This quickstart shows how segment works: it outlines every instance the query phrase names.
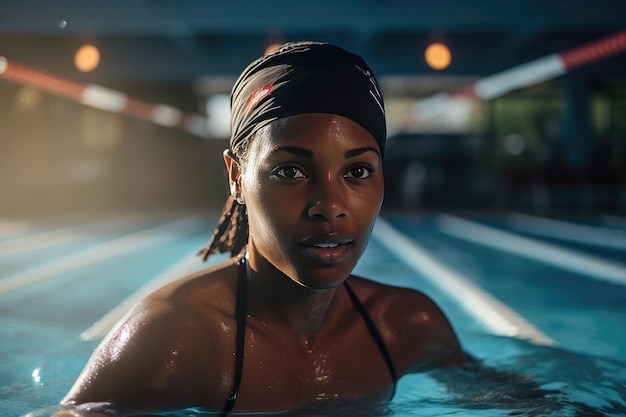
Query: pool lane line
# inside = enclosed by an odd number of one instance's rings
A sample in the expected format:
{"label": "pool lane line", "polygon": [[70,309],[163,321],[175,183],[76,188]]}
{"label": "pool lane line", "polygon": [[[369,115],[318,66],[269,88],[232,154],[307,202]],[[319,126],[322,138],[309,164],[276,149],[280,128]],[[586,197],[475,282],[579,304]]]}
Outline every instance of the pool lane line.
{"label": "pool lane line", "polygon": [[109,231],[110,227],[115,227],[119,228],[123,226],[132,224],[137,222],[138,216],[124,216],[91,223],[79,225],[22,236],[9,239],[0,242],[0,256],[11,255],[50,247],[79,240],[81,237],[81,233],[93,233],[91,232],[81,232],[82,229],[89,230],[91,229]]}
{"label": "pool lane line", "polygon": [[626,231],[617,230],[608,228],[584,225],[558,220],[546,218],[519,213],[512,213],[507,216],[507,225],[512,228],[529,234],[601,247],[626,251]]}
{"label": "pool lane line", "polygon": [[112,309],[81,334],[80,337],[83,341],[92,341],[103,337],[111,330],[116,323],[120,321],[123,317],[136,303],[155,290],[177,279],[182,277],[200,266],[205,265],[200,257],[195,252],[181,259],[170,267],[141,287],[118,305]]}
{"label": "pool lane line", "polygon": [[190,230],[201,222],[194,216],[173,221],[145,230],[133,233],[98,245],[27,270],[19,272],[9,277],[0,280],[0,294],[6,293],[10,291],[36,283],[102,260],[154,245],[174,237],[182,232]]}
{"label": "pool lane line", "polygon": [[437,215],[436,221],[441,230],[445,233],[453,236],[501,251],[507,252],[549,265],[599,280],[626,285],[626,266],[589,255],[583,252],[568,249],[486,226],[470,221],[449,215]]}
{"label": "pool lane line", "polygon": [[524,339],[539,345],[556,346],[557,342],[545,334],[515,311],[456,271],[439,262],[416,242],[399,232],[380,217],[376,222],[374,229],[373,236],[377,241],[415,271],[430,281],[463,307],[466,312],[493,334]]}
{"label": "pool lane line", "polygon": [[65,229],[61,229],[59,230],[54,230],[33,235],[21,236],[18,238],[0,242],[0,256],[5,256],[11,254],[16,254],[63,244],[72,242],[80,239],[79,235]]}

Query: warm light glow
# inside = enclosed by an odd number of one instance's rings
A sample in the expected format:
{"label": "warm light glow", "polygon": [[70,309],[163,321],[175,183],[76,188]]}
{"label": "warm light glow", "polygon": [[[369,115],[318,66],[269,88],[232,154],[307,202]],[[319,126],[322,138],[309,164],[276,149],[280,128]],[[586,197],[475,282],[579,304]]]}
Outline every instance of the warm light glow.
{"label": "warm light glow", "polygon": [[100,54],[99,49],[92,45],[84,45],[77,50],[74,59],[74,63],[77,69],[82,72],[88,72],[92,71],[99,65],[100,59]]}
{"label": "warm light glow", "polygon": [[448,47],[441,43],[433,43],[427,47],[424,55],[427,64],[432,68],[438,70],[442,70],[446,68],[450,65],[451,61],[451,53]]}
{"label": "warm light glow", "polygon": [[271,43],[266,49],[264,55],[266,56],[273,52],[282,46],[282,44],[278,43]]}

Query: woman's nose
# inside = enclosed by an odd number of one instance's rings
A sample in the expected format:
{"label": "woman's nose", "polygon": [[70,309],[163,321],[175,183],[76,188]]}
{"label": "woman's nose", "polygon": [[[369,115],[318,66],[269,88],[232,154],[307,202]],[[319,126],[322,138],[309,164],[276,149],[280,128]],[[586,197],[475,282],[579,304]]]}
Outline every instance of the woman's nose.
{"label": "woman's nose", "polygon": [[344,217],[347,213],[346,201],[343,188],[342,187],[329,181],[324,181],[323,183],[318,185],[309,205],[308,212],[308,217],[312,219],[325,220],[331,221],[337,218]]}

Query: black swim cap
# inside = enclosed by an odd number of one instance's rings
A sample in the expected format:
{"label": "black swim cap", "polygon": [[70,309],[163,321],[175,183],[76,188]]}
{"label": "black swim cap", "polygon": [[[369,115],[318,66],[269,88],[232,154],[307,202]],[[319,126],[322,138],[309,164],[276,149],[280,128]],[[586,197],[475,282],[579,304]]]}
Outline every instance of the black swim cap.
{"label": "black swim cap", "polygon": [[235,149],[240,143],[262,127],[277,119],[305,113],[326,113],[339,115],[350,119],[362,126],[376,139],[382,154],[385,145],[386,131],[384,104],[378,83],[371,69],[362,58],[337,46],[325,43],[313,42],[296,42],[285,44],[275,51],[251,63],[242,73],[233,88],[231,98],[231,149]]}

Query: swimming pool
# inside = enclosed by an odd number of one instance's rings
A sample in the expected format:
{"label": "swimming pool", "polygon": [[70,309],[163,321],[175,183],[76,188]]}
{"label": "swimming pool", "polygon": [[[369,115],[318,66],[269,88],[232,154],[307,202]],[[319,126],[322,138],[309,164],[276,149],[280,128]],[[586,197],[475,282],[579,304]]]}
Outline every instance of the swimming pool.
{"label": "swimming pool", "polygon": [[[493,368],[519,375],[529,375],[533,383],[553,392],[540,398],[527,394],[525,383],[485,379],[466,371],[437,371],[403,377],[393,402],[380,409],[302,410],[299,415],[378,415],[409,416],[462,415],[626,415],[626,220],[614,217],[564,218],[557,220],[510,213],[499,215],[425,215],[387,214],[378,220],[371,243],[355,272],[384,282],[421,289],[437,301],[450,319],[467,351]],[[101,337],[135,300],[156,286],[192,270],[207,266],[194,255],[206,242],[217,218],[213,216],[143,216],[98,219],[78,218],[30,221],[1,220],[0,230],[0,417],[47,416],[67,391]],[[191,410],[182,415],[202,414]]]}

